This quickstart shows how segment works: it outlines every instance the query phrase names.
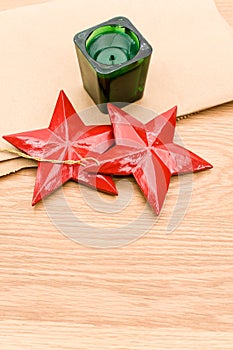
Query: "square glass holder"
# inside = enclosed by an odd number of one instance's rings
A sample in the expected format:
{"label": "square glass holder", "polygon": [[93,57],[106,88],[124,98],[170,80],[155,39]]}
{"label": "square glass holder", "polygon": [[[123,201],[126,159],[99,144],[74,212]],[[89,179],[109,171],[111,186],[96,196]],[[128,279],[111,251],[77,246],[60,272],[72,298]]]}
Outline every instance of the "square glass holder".
{"label": "square glass holder", "polygon": [[127,18],[121,16],[114,18],[76,34],[74,40],[84,88],[103,112],[107,113],[106,103],[111,102],[122,106],[140,99],[143,95],[152,51],[152,47],[142,35]]}

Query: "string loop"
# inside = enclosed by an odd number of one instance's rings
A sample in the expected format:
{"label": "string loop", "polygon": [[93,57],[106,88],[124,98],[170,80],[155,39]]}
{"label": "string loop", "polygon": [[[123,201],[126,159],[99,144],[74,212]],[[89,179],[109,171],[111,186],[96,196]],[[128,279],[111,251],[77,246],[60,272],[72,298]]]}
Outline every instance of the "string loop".
{"label": "string loop", "polygon": [[44,162],[56,164],[76,165],[86,166],[85,162],[92,161],[99,165],[99,164],[98,160],[92,157],[83,158],[79,160],[61,160],[49,159],[37,157],[30,156],[20,151],[13,149],[4,148],[0,148],[0,152],[7,152],[13,154],[15,154],[26,159],[33,160],[40,162]]}

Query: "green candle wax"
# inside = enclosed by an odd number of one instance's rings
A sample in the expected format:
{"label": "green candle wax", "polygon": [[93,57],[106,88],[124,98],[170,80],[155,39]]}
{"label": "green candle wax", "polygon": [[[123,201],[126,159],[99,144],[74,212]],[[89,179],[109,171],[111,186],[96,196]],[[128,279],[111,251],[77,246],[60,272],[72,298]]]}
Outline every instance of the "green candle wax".
{"label": "green candle wax", "polygon": [[122,26],[104,26],[99,28],[92,32],[92,33],[86,42],[86,47],[87,51],[92,58],[98,62],[103,64],[110,65],[114,65],[121,64],[130,60],[136,55],[139,49],[139,41],[136,35],[131,31],[121,27]]}

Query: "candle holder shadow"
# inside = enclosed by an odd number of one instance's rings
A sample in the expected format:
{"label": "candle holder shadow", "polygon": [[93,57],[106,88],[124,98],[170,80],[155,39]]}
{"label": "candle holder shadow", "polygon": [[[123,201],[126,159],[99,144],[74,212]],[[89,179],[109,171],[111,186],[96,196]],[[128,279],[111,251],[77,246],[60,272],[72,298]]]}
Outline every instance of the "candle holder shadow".
{"label": "candle holder shadow", "polygon": [[78,59],[84,87],[93,100],[98,105],[102,112],[107,113],[106,103],[110,102],[120,104],[121,106],[135,101],[142,98],[144,91],[149,64],[152,52],[152,48],[142,35],[126,17],[117,17],[76,34],[74,40]]}

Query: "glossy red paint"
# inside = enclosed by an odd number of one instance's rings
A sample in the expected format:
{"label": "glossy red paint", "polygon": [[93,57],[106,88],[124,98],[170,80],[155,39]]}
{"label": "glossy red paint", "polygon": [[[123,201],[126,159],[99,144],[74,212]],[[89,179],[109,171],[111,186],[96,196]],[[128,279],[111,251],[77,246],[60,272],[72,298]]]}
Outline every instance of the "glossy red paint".
{"label": "glossy red paint", "polygon": [[95,171],[102,174],[123,175],[128,175],[132,174],[149,203],[156,214],[160,213],[169,185],[171,176],[173,175],[194,172],[212,168],[213,166],[195,154],[173,142],[176,123],[177,108],[175,107],[156,117],[149,122],[144,124],[114,105],[108,103],[108,109],[114,132],[115,141],[115,145],[97,158],[100,164],[98,166],[93,164],[87,167],[87,171]]}
{"label": "glossy red paint", "polygon": [[[48,128],[4,136],[4,139],[25,153],[33,157],[39,157],[45,159],[52,159],[61,161],[68,160],[78,161],[86,157],[92,157],[96,158],[99,154],[107,150],[114,142],[112,127],[108,125],[85,125],[75,110],[63,91],[61,91],[49,126]],[[50,194],[70,179],[105,192],[112,194],[118,194],[115,185],[110,176],[90,174],[85,171],[85,166],[79,165],[56,164],[40,162],[39,161],[32,203],[34,205],[43,198]]]}

